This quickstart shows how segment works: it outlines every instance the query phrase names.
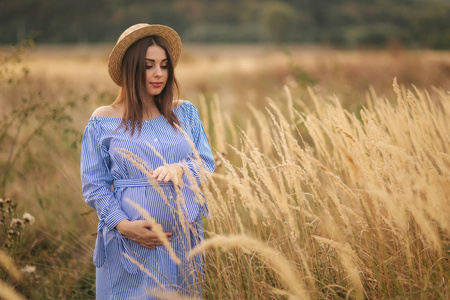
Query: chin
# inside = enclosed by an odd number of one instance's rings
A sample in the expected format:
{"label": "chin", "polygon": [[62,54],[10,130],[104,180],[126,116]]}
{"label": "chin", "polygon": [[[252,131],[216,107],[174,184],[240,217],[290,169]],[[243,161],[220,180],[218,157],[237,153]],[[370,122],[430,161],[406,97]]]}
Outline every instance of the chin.
{"label": "chin", "polygon": [[147,93],[151,96],[157,96],[161,94],[163,90],[162,88],[161,90],[157,90],[147,91]]}

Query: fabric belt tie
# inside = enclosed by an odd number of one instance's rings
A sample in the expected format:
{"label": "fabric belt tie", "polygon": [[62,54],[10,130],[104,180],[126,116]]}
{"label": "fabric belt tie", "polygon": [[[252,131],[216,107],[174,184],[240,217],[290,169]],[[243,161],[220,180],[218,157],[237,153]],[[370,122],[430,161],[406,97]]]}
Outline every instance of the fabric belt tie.
{"label": "fabric belt tie", "polygon": [[173,187],[174,185],[171,181],[167,182],[156,182],[156,181],[153,183],[148,180],[150,179],[146,177],[143,177],[139,178],[119,179],[114,180],[113,184],[114,188],[121,188],[134,187],[153,186],[158,185],[162,187],[166,186],[169,187]]}
{"label": "fabric belt tie", "polygon": [[[184,199],[186,208],[182,211],[185,215],[187,221],[191,223],[197,218],[199,212],[205,216],[205,217],[209,218],[209,213],[208,208],[206,204],[200,205],[194,192],[190,187],[191,185],[185,176],[182,176],[183,184],[180,188],[182,194]],[[122,188],[139,187],[155,187],[156,184],[167,191],[167,187],[171,189],[175,188],[173,182],[150,182],[147,177],[142,177],[138,178],[117,179],[113,181],[113,185],[114,189]],[[202,193],[199,194],[203,197]]]}

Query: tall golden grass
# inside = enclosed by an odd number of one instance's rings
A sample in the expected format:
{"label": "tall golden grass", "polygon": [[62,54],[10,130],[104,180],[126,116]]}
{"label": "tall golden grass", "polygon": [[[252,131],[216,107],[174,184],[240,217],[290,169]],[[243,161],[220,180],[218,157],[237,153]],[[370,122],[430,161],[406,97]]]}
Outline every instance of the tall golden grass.
{"label": "tall golden grass", "polygon": [[[299,99],[294,99],[286,87],[286,103],[278,104],[269,99],[266,113],[253,109],[254,114],[245,130],[241,131],[239,143],[230,146],[236,158],[233,162],[218,154],[224,168],[216,173],[202,190],[212,213],[207,225],[209,238],[191,252],[190,256],[207,251],[207,274],[205,283],[207,299],[267,299],[285,297],[292,299],[307,299],[340,298],[363,299],[414,297],[426,299],[448,297],[450,218],[450,141],[449,132],[450,96],[441,90],[435,90],[433,97],[426,91],[401,89],[394,79],[393,88],[397,96],[396,103],[377,97],[373,91],[368,97],[367,106],[357,114],[344,110],[336,97],[325,100],[311,95],[315,106],[309,107]],[[227,126],[220,117],[206,130],[217,138],[226,136]],[[220,109],[216,105],[209,113],[214,116],[220,115]],[[216,145],[225,145],[227,141],[223,140]]]}
{"label": "tall golden grass", "polygon": [[[214,298],[276,298],[276,291],[284,289],[300,298],[304,297],[289,285],[284,278],[298,278],[311,298],[349,298],[364,299],[406,297],[433,299],[449,297],[450,179],[450,94],[438,88],[431,93],[416,88],[412,91],[401,89],[394,79],[393,87],[397,100],[378,97],[373,90],[368,96],[367,106],[355,114],[343,109],[338,99],[331,97],[327,100],[311,95],[314,105],[309,107],[302,100],[294,98],[286,88],[286,103],[277,103],[269,99],[266,113],[255,109],[246,129],[241,132],[239,142],[230,146],[239,163],[222,158],[224,169],[214,176],[214,181],[221,189],[205,193],[212,212],[212,218],[207,223],[212,240],[207,240],[201,249],[222,247],[228,251],[212,250],[208,252],[209,269],[206,284],[212,291]],[[274,266],[267,251],[282,253],[274,260],[291,265],[281,268]],[[301,275],[296,277],[291,276],[291,267]],[[259,245],[250,248],[246,244]]]}

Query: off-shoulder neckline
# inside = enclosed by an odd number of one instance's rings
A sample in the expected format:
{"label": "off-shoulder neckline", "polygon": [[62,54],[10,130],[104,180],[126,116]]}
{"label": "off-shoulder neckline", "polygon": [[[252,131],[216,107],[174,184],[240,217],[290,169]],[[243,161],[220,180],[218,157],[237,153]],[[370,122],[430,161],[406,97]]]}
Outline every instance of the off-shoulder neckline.
{"label": "off-shoulder neckline", "polygon": [[[89,120],[89,121],[94,120],[107,120],[116,121],[120,121],[123,119],[120,117],[100,116],[91,116]],[[183,100],[183,103],[173,108],[172,111],[174,111],[181,107],[191,103],[187,100]],[[152,122],[150,121],[155,121],[160,118],[164,116],[162,115],[158,115],[160,116],[151,119],[147,119],[143,120],[143,123]]]}

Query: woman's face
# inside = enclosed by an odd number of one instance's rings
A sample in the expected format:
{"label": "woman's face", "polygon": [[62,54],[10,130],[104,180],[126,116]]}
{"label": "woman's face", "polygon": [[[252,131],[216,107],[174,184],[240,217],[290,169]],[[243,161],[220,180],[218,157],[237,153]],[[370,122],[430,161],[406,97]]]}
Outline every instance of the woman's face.
{"label": "woman's face", "polygon": [[147,93],[151,96],[155,96],[160,94],[164,88],[167,82],[169,73],[169,68],[168,70],[169,62],[165,50],[161,47],[157,45],[153,45],[148,48],[146,54],[146,78],[145,76],[146,83],[146,87]]}

